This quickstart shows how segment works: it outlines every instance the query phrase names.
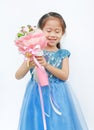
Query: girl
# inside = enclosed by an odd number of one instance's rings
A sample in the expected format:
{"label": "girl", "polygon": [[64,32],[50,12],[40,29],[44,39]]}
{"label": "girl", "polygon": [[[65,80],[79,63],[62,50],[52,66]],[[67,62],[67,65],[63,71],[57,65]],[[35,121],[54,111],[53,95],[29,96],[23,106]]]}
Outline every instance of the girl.
{"label": "girl", "polygon": [[87,126],[82,115],[80,110],[79,110],[72,93],[68,86],[66,81],[67,81],[69,74],[69,59],[70,53],[68,50],[64,49],[60,49],[60,41],[66,29],[66,25],[64,20],[61,15],[55,12],[50,12],[41,17],[38,23],[38,27],[43,30],[44,33],[47,39],[47,46],[44,51],[44,56],[38,57],[36,57],[39,63],[43,66],[44,66],[47,72],[49,81],[49,85],[48,86],[40,87],[42,92],[44,109],[44,114],[42,110],[40,96],[38,88],[38,84],[35,80],[32,72],[35,65],[34,61],[32,61],[31,60],[29,68],[28,66],[27,68],[26,61],[24,61],[20,68],[17,71],[15,75],[17,79],[20,79],[24,77],[29,70],[30,70],[31,76],[29,83],[28,83],[23,102],[21,112],[18,130],[69,130],[88,130]]}

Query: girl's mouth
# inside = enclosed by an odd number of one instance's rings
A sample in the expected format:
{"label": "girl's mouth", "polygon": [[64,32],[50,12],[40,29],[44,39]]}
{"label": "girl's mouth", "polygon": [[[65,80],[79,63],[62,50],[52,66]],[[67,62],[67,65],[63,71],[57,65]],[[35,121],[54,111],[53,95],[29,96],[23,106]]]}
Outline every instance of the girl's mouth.
{"label": "girl's mouth", "polygon": [[48,41],[50,41],[52,43],[56,42],[56,39],[48,39]]}

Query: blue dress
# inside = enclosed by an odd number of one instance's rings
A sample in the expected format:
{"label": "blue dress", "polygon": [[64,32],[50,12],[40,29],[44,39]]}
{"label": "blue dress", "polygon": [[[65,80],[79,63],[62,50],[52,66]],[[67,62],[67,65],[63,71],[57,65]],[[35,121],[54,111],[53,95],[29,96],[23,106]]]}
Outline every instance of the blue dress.
{"label": "blue dress", "polygon": [[[67,81],[63,81],[57,78],[47,71],[48,76],[49,80],[49,86],[39,87],[41,88],[43,103],[44,107],[46,124],[47,130],[88,130],[86,123],[80,109],[79,104],[74,96],[72,91],[70,87],[67,83]],[[18,130],[45,130],[44,126],[42,109],[41,108],[41,104],[39,91],[37,82],[34,79],[34,77],[31,69],[30,71],[31,75],[31,77],[29,82],[27,86],[23,101],[20,116]],[[61,68],[62,66],[62,60],[65,58],[70,56],[70,52],[68,50],[64,49],[59,49],[58,51],[54,51],[52,52],[48,51],[44,51],[44,55],[48,63],[58,68]]]}

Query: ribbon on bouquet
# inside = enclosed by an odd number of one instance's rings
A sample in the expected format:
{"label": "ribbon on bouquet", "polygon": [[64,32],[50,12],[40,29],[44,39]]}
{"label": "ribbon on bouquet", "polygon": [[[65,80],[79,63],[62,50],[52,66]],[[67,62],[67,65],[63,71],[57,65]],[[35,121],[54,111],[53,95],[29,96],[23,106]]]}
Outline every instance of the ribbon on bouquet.
{"label": "ribbon on bouquet", "polygon": [[41,108],[42,112],[42,116],[43,120],[44,130],[47,130],[46,120],[45,115],[44,106],[42,93],[40,85],[38,83],[38,87],[40,98]]}
{"label": "ribbon on bouquet", "polygon": [[36,46],[32,48],[29,46],[30,47],[26,46],[28,47],[24,47],[25,51],[24,53],[26,57],[27,63],[28,67],[29,66],[29,62],[33,59],[37,66],[41,69],[42,69],[42,67],[39,63],[35,57],[36,56],[42,56],[43,54],[42,49],[41,51],[40,45],[36,45]]}
{"label": "ribbon on bouquet", "polygon": [[44,107],[43,98],[41,88],[41,86],[47,86],[48,84],[48,79],[47,74],[43,66],[40,65],[35,56],[39,56],[37,55],[42,56],[43,54],[43,52],[41,50],[39,45],[36,45],[33,49],[29,48],[31,49],[28,48],[28,53],[30,57],[29,56],[29,60],[27,57],[26,61],[27,60],[27,65],[29,65],[28,61],[29,62],[33,59],[36,64],[36,67],[35,67],[37,75],[38,81],[38,87],[40,99],[42,114],[44,129],[45,130],[47,130],[46,121]]}
{"label": "ribbon on bouquet", "polygon": [[[35,70],[36,68],[37,75],[37,79],[38,81],[36,82],[39,82],[40,86],[47,86],[49,84],[48,81],[48,77],[44,67],[40,65],[38,61],[35,56],[42,56],[43,55],[43,51],[40,49],[40,45],[36,45],[33,49],[31,48],[27,48],[25,53],[27,58],[26,57],[27,63],[27,65],[29,65],[28,61],[29,62],[33,59],[36,65]],[[29,54],[29,56],[26,55]]]}

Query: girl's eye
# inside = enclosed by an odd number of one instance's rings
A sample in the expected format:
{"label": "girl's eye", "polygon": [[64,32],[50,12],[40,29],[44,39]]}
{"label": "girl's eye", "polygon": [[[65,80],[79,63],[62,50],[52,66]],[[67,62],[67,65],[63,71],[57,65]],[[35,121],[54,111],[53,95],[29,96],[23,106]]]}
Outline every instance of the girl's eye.
{"label": "girl's eye", "polygon": [[47,30],[47,32],[51,32],[51,30]]}
{"label": "girl's eye", "polygon": [[56,33],[60,33],[60,30],[56,30]]}
{"label": "girl's eye", "polygon": [[59,31],[56,31],[56,33],[59,33]]}

